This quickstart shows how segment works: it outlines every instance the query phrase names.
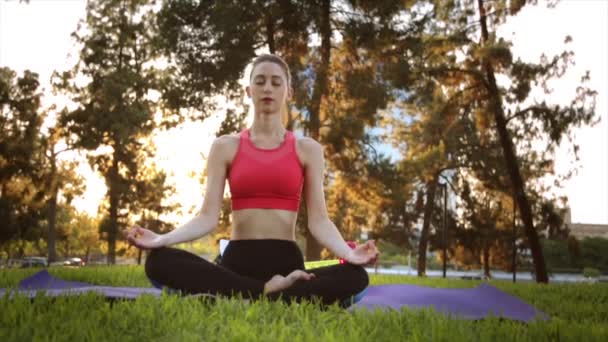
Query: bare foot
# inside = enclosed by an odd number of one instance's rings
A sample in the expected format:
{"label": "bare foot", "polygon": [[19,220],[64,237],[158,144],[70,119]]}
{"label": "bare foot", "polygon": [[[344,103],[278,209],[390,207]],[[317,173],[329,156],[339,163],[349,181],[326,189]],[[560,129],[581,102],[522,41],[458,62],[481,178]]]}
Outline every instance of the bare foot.
{"label": "bare foot", "polygon": [[264,294],[280,291],[289,287],[294,284],[298,280],[302,279],[307,280],[313,279],[316,275],[309,273],[307,273],[301,270],[295,270],[285,277],[280,275],[276,275],[272,277],[269,281],[265,283],[264,288]]}

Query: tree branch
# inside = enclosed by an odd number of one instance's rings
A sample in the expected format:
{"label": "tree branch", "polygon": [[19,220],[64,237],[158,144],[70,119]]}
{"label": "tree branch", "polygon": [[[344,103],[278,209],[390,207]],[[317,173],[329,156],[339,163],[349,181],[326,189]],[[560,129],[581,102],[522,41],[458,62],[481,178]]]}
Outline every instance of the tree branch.
{"label": "tree branch", "polygon": [[522,116],[526,114],[530,111],[541,110],[545,108],[546,107],[535,106],[531,106],[523,110],[521,110],[506,118],[506,122],[507,124],[509,123],[511,119]]}
{"label": "tree branch", "polygon": [[484,85],[488,85],[484,77],[483,73],[480,72],[476,70],[464,69],[457,68],[451,67],[453,68],[432,68],[422,69],[422,72],[430,73],[437,72],[444,72],[442,73],[452,72],[468,74],[474,76],[475,76],[476,79],[481,80]]}

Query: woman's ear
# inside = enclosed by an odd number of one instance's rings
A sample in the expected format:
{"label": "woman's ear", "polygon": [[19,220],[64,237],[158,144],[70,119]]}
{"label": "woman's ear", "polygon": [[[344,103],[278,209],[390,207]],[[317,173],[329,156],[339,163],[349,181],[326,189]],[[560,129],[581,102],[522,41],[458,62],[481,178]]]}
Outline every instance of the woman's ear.
{"label": "woman's ear", "polygon": [[292,87],[288,87],[287,97],[286,100],[288,101],[292,99],[293,95],[294,92]]}
{"label": "woman's ear", "polygon": [[251,99],[251,90],[250,86],[246,86],[245,91],[246,89],[246,93],[249,99],[250,97]]}

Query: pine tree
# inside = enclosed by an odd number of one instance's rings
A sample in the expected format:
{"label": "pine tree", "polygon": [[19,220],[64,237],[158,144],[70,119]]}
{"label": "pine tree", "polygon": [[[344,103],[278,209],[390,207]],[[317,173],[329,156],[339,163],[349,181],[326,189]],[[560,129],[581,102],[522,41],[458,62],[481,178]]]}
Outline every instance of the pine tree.
{"label": "pine tree", "polygon": [[[516,195],[518,209],[525,228],[526,236],[532,252],[537,280],[544,283],[548,280],[533,218],[533,210],[529,200],[530,192],[530,180],[524,179],[524,166],[549,164],[551,160],[550,154],[563,138],[569,137],[573,127],[592,123],[594,116],[593,98],[596,92],[581,86],[569,106],[556,106],[543,102],[525,106],[534,82],[543,85],[549,79],[560,76],[572,59],[572,53],[566,52],[550,59],[545,57],[537,64],[514,60],[510,50],[510,43],[490,31],[503,23],[509,15],[514,15],[525,5],[526,1],[495,1],[491,2],[465,0],[467,1],[421,1],[414,7],[412,21],[425,24],[420,26],[414,26],[395,43],[402,48],[395,51],[406,51],[395,55],[394,68],[402,79],[402,88],[416,93],[422,97],[427,84],[426,94],[432,94],[437,87],[449,92],[448,102],[459,102],[459,115],[475,123],[475,132],[466,136],[477,136],[481,145],[493,146],[498,142],[506,170],[508,183],[502,183]],[[546,153],[534,160],[527,158],[529,143],[535,140],[547,141]],[[505,86],[499,85],[495,80],[498,73],[511,81]],[[481,159],[477,158],[477,172],[481,174],[487,171],[479,167]]]}
{"label": "pine tree", "polygon": [[39,172],[42,168],[41,161],[43,150],[40,129],[44,120],[44,116],[40,108],[41,94],[39,90],[38,75],[27,70],[19,78],[16,72],[6,67],[0,67],[0,74],[0,244],[4,244],[11,240],[29,239],[36,240],[40,235],[41,222],[43,218],[44,196],[42,180]]}
{"label": "pine tree", "polygon": [[[113,0],[109,1],[90,1],[87,5],[87,15],[81,29],[72,34],[81,46],[79,61],[73,69],[57,75],[54,81],[56,89],[70,95],[79,106],[76,110],[64,113],[58,120],[76,147],[96,152],[89,153],[89,161],[104,176],[108,190],[108,220],[103,233],[108,242],[108,263],[114,263],[119,229],[124,229],[128,221],[128,198],[142,162],[141,154],[146,153],[143,139],[151,134],[156,125],[154,118],[154,104],[148,97],[148,92],[158,88],[157,72],[150,64],[157,59],[157,52],[153,45],[154,19],[150,0]],[[83,85],[75,80],[82,76],[88,81]]]}

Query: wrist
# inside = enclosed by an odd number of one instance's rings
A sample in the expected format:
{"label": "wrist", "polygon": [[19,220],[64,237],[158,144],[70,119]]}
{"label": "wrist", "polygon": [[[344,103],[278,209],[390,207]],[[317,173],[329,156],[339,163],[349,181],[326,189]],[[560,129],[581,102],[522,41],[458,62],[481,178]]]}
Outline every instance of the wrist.
{"label": "wrist", "polygon": [[349,249],[342,258],[343,259],[347,261],[348,261],[352,260],[353,254],[354,256],[354,251],[351,249]]}
{"label": "wrist", "polygon": [[168,234],[159,234],[159,241],[161,246],[159,247],[163,247],[169,245],[170,245],[170,243],[169,239]]}

